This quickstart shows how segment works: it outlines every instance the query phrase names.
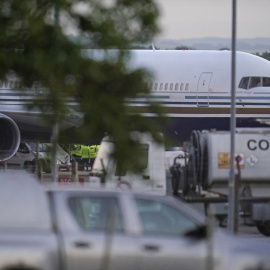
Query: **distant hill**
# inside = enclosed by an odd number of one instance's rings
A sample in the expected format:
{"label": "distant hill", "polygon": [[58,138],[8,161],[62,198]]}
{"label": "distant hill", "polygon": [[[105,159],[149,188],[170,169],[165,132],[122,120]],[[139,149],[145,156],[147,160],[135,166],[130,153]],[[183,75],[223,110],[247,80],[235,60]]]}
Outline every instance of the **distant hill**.
{"label": "distant hill", "polygon": [[[163,49],[173,49],[177,47],[186,47],[191,49],[210,50],[231,49],[231,38],[223,38],[205,37],[207,38],[193,39],[185,39],[181,40],[167,39],[157,39],[153,42],[156,48]],[[251,52],[249,53],[263,52],[267,51],[270,52],[270,38],[254,38],[252,39],[237,39],[236,46],[237,51]]]}
{"label": "distant hill", "polygon": [[[182,39],[177,40],[175,39],[156,39],[152,42],[157,49],[174,49],[177,47],[181,47],[189,49],[206,50],[217,50],[226,49],[231,50],[231,38],[225,38],[205,37],[207,38]],[[270,52],[270,38],[254,38],[252,39],[237,39],[236,50],[241,51],[252,53]],[[93,46],[90,37],[81,36],[77,36],[69,35],[69,38],[74,41],[84,44],[86,48],[94,48],[94,44]],[[149,44],[134,44],[132,48],[142,49],[151,48],[152,44],[148,43]]]}

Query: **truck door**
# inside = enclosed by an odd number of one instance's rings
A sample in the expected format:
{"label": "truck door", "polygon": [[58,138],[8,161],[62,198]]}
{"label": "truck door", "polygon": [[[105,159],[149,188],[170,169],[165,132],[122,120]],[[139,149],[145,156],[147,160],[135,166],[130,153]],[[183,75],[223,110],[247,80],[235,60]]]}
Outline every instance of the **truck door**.
{"label": "truck door", "polygon": [[[59,208],[60,226],[63,241],[63,245],[61,245],[64,249],[66,270],[75,270],[73,269],[88,270],[106,269],[117,270],[124,270],[128,269],[135,270],[137,265],[135,256],[136,252],[135,245],[136,239],[131,235],[126,233],[124,221],[125,217],[118,197],[110,194],[91,194],[85,193],[68,194],[63,194],[64,197],[56,205],[61,207],[61,202],[65,202],[63,208]],[[58,195],[56,199],[60,199]]]}
{"label": "truck door", "polygon": [[140,262],[142,265],[142,269],[150,269],[161,270],[168,269],[172,270],[187,269],[206,270],[207,248],[207,244],[206,237],[199,240],[195,240],[185,235],[186,232],[194,230],[198,225],[189,217],[185,213],[174,207],[163,202],[146,198],[147,197],[142,198],[138,195],[136,198],[137,211],[142,225],[142,235],[138,238],[140,242]]}
{"label": "truck door", "polygon": [[197,106],[204,106],[208,107],[209,105],[209,87],[212,76],[212,73],[208,72],[205,72],[201,74],[200,77],[197,89]]}

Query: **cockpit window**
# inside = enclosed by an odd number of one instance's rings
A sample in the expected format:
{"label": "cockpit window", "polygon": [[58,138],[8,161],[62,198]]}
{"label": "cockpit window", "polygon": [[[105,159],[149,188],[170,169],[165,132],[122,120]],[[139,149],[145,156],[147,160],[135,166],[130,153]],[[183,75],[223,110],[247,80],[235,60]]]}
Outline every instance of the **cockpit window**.
{"label": "cockpit window", "polygon": [[243,77],[240,82],[239,84],[239,88],[245,89],[249,89],[257,87],[270,87],[270,78],[268,77]]}
{"label": "cockpit window", "polygon": [[251,77],[250,79],[249,88],[253,88],[259,86],[261,86],[260,78],[261,79],[260,77]]}
{"label": "cockpit window", "polygon": [[270,78],[265,77],[261,79],[263,79],[263,86],[266,87],[270,87]]}
{"label": "cockpit window", "polygon": [[239,88],[245,89],[249,89],[248,88],[249,77],[245,77],[241,79],[239,86]]}

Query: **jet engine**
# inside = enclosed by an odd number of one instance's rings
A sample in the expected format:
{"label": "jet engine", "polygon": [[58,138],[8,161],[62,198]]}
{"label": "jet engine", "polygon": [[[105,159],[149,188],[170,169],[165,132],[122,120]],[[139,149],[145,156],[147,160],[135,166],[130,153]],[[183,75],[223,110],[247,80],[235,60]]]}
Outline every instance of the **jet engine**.
{"label": "jet engine", "polygon": [[3,114],[0,114],[0,161],[4,161],[7,160],[13,156],[17,151],[19,147],[20,141],[20,132],[18,127],[16,123],[9,117]]}

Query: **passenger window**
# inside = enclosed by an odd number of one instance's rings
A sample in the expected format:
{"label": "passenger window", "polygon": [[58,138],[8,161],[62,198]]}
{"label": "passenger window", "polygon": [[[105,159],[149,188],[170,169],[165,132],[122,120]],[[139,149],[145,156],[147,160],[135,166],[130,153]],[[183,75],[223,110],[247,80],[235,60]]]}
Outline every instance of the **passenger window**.
{"label": "passenger window", "polygon": [[15,81],[15,86],[13,86],[17,89],[20,88],[20,81]]}
{"label": "passenger window", "polygon": [[194,230],[200,226],[193,220],[177,209],[165,203],[158,201],[153,200],[136,198],[136,204],[138,213],[141,221],[143,232],[146,234],[158,234],[175,235],[179,236],[184,235],[189,232]]}
{"label": "passenger window", "polygon": [[182,92],[184,85],[184,83],[181,83],[180,89]]}
{"label": "passenger window", "polygon": [[187,83],[185,87],[186,92],[189,88],[189,84]]}
{"label": "passenger window", "polygon": [[239,88],[245,89],[249,89],[248,88],[249,77],[246,77],[242,78],[239,84]]}
{"label": "passenger window", "polygon": [[178,90],[178,83],[176,83],[175,86],[175,90]]}
{"label": "passenger window", "polygon": [[15,83],[12,79],[10,82],[9,80],[9,86],[12,90],[14,87]]}
{"label": "passenger window", "polygon": [[83,230],[90,231],[106,231],[109,227],[115,231],[123,231],[123,225],[121,213],[119,205],[117,199],[112,197],[97,197],[77,196],[69,199],[69,207],[73,216],[78,224]]}
{"label": "passenger window", "polygon": [[270,87],[270,78],[266,77],[264,77],[263,80],[263,86],[266,87]]}
{"label": "passenger window", "polygon": [[0,87],[3,88],[7,88],[8,86],[8,82],[6,81],[1,81],[0,79]]}
{"label": "passenger window", "polygon": [[163,88],[163,83],[161,83],[159,89],[160,90],[164,89]]}
{"label": "passenger window", "polygon": [[170,90],[173,90],[173,83],[171,83],[170,86]]}
{"label": "passenger window", "polygon": [[154,90],[157,90],[158,88],[158,83],[155,83]]}
{"label": "passenger window", "polygon": [[165,90],[169,89],[168,88],[168,83],[166,83],[165,86]]}
{"label": "passenger window", "polygon": [[252,77],[250,78],[249,87],[248,87],[249,89],[252,88],[256,87],[261,86],[261,78],[259,77]]}

